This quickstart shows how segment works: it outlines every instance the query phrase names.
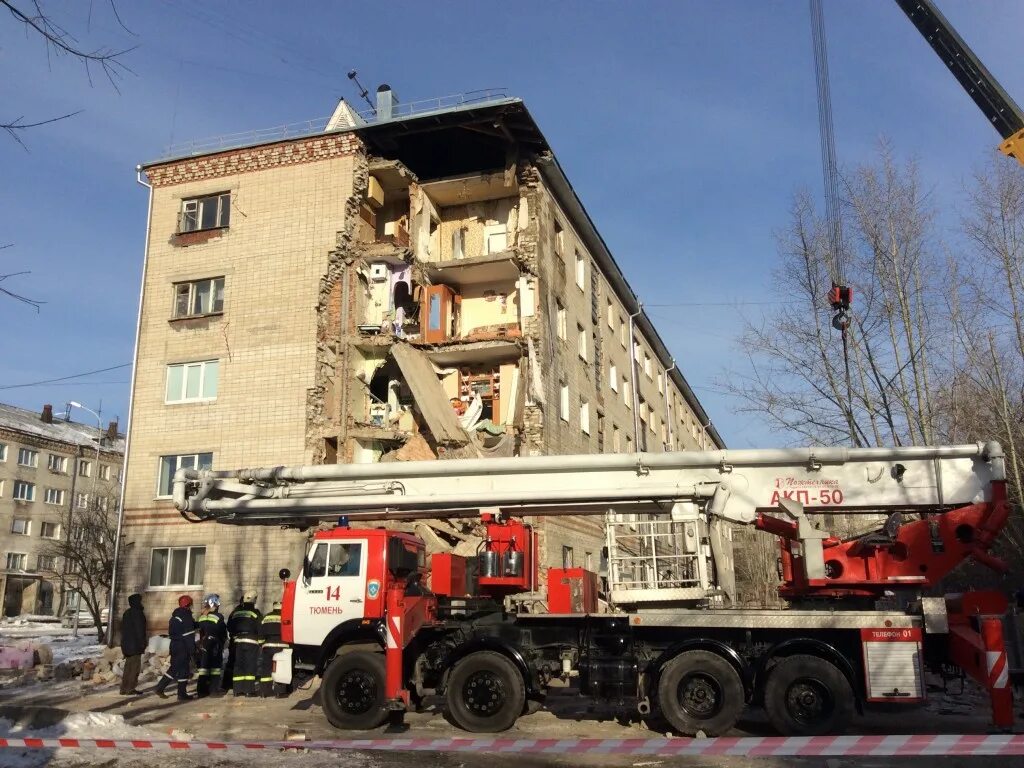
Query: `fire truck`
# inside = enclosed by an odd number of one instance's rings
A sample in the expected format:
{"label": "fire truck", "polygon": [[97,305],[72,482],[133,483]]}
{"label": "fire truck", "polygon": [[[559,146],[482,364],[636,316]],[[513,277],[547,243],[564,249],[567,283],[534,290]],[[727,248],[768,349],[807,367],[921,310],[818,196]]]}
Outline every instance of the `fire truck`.
{"label": "fire truck", "polygon": [[[1002,623],[1008,600],[998,591],[935,595],[938,583],[964,560],[1003,567],[990,550],[1009,516],[1003,450],[992,442],[957,446],[868,449],[823,448],[536,457],[226,470],[179,470],[174,479],[174,503],[188,521],[314,529],[296,579],[284,568],[283,637],[293,647],[279,656],[277,675],[320,676],[321,703],[327,719],[339,729],[369,730],[434,696],[443,696],[450,720],[469,732],[505,731],[557,685],[661,717],[682,734],[722,735],[733,727],[747,707],[762,706],[775,729],[786,735],[841,733],[853,715],[873,707],[908,707],[926,700],[925,670],[968,676],[988,690],[994,726],[1012,725],[1012,707]],[[739,524],[778,536],[782,610],[747,609],[734,604],[730,533]],[[549,515],[602,515],[607,539],[599,572],[570,567],[541,569],[536,520]],[[477,517],[483,532],[478,550],[465,558],[439,551],[427,559],[425,541],[392,525],[396,521]],[[821,529],[838,515],[883,522],[866,534],[843,538]]]}

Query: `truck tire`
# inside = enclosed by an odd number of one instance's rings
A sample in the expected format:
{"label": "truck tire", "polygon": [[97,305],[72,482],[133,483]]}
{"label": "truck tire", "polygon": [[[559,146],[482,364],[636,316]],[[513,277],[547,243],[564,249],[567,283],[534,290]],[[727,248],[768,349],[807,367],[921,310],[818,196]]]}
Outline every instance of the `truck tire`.
{"label": "truck tire", "polygon": [[799,654],[783,658],[769,673],[764,692],[764,704],[769,720],[779,733],[785,736],[812,736],[841,733],[846,727],[854,710],[854,695],[848,679],[835,665],[817,656]]}
{"label": "truck tire", "polygon": [[366,651],[358,651],[337,656],[327,666],[321,684],[321,703],[328,721],[337,728],[344,730],[369,730],[382,725],[388,717],[388,712],[385,708],[385,662],[383,654]]}
{"label": "truck tire", "polygon": [[683,735],[692,736],[701,730],[708,736],[719,736],[725,734],[735,725],[745,706],[745,693],[741,678],[731,663],[716,653],[702,650],[692,650],[681,653],[663,666],[659,677],[658,690],[658,708],[669,724]]}
{"label": "truck tire", "polygon": [[478,651],[468,655],[455,665],[447,682],[446,701],[449,716],[455,724],[466,731],[478,733],[492,733],[504,731],[511,727],[523,711],[526,699],[524,682],[519,670],[512,661],[500,653],[489,651]]}

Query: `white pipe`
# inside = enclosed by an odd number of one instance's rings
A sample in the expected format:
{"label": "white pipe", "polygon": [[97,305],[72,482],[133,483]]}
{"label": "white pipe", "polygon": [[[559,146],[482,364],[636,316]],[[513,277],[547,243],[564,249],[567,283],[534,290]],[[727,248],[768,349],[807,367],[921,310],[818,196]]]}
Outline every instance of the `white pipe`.
{"label": "white pipe", "polygon": [[153,206],[153,186],[143,180],[142,165],[136,167],[137,176],[136,182],[148,189],[149,193],[145,237],[143,266],[140,287],[133,358],[132,375],[127,416],[125,445],[122,465],[117,524],[110,589],[108,597],[108,612],[106,642],[109,647],[113,645],[113,626],[115,621],[116,595],[119,559],[121,547],[124,516],[125,496],[132,431],[133,412],[137,381],[141,325],[149,256],[150,234]]}
{"label": "white pipe", "polygon": [[637,371],[635,331],[635,318],[642,313],[642,304],[637,301],[637,311],[629,315],[629,340],[632,400],[634,438],[634,447],[636,452],[641,452],[640,433],[639,398],[637,375]]}
{"label": "white pipe", "polygon": [[663,372],[661,385],[665,403],[666,413],[665,417],[667,433],[667,444],[666,449],[670,450],[674,449],[674,432],[672,422],[671,393],[669,385],[669,373],[676,368],[676,362],[672,357],[671,366]]}

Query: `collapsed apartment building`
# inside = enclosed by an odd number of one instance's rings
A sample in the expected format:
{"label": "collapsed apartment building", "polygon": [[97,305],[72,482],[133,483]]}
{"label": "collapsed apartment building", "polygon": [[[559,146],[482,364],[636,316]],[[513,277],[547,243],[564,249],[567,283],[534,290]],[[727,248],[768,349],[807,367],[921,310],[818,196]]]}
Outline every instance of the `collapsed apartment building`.
{"label": "collapsed apartment building", "polygon": [[[127,464],[123,596],[144,589],[166,605],[180,591],[235,593],[248,588],[274,592],[277,569],[297,562],[303,534],[185,524],[169,504],[169,478],[178,467],[426,460],[466,457],[710,449],[723,443],[631,289],[522,101],[496,94],[404,105],[383,85],[374,110],[360,115],[342,100],[326,125],[292,138],[257,136],[239,146],[206,145],[145,166],[151,203]],[[603,535],[598,519],[549,518],[540,523],[542,564],[599,568]],[[476,548],[471,528],[440,521],[416,529],[434,547]]]}

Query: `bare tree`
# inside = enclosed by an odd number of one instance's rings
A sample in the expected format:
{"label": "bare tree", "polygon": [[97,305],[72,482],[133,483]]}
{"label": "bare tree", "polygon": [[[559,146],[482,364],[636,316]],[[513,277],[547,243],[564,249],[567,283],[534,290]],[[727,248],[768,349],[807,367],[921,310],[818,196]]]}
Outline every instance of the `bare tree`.
{"label": "bare tree", "polygon": [[[117,80],[131,71],[121,59],[134,48],[114,49],[104,46],[90,49],[84,45],[52,16],[43,10],[40,0],[26,0],[20,3],[13,0],[0,0],[0,5],[8,10],[14,21],[22,26],[26,34],[40,38],[44,44],[48,62],[60,57],[70,57],[84,68],[87,80],[92,86],[94,74],[102,74],[117,91]],[[28,120],[23,116],[7,118],[0,124],[0,128],[22,147],[28,149],[21,136],[24,131],[66,119],[80,113],[81,109],[61,115],[42,119]],[[109,0],[110,8],[119,25],[133,35],[123,23],[113,0]]]}
{"label": "bare tree", "polygon": [[112,497],[90,498],[87,508],[63,509],[61,516],[62,539],[47,541],[42,550],[43,555],[55,557],[62,572],[64,589],[77,589],[93,619],[99,642],[105,639],[103,612],[110,589],[117,521],[112,511],[116,508],[116,499]]}

